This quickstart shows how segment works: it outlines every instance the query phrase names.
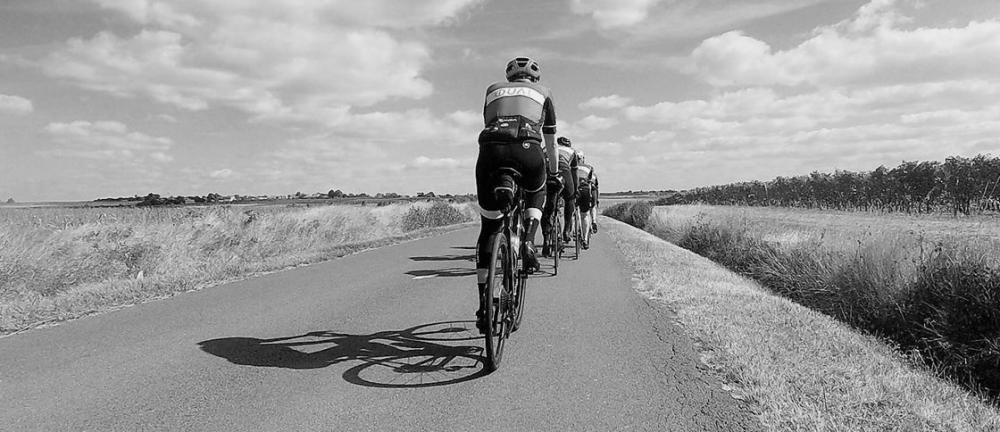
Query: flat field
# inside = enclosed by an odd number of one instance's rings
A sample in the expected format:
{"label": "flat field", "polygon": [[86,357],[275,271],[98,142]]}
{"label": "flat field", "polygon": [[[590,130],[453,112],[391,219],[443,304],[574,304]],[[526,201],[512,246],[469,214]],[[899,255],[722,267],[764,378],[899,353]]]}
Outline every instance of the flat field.
{"label": "flat field", "polygon": [[698,218],[742,223],[762,233],[767,233],[776,241],[783,239],[790,241],[830,235],[842,238],[860,238],[880,233],[909,235],[929,241],[960,240],[973,242],[1000,241],[1000,215],[989,215],[954,217],[949,214],[908,215],[900,213],[878,213],[790,208],[694,205],[656,206],[654,213],[656,220],[667,225],[692,223]]}

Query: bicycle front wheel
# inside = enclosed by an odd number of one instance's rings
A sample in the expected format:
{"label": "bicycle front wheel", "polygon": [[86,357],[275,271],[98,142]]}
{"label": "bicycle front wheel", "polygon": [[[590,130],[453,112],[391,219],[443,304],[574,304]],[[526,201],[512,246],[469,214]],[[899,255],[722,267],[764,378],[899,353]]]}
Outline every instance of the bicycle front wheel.
{"label": "bicycle front wheel", "polygon": [[492,239],[491,258],[486,289],[483,294],[487,312],[486,316],[487,328],[484,337],[484,342],[486,350],[486,362],[485,367],[488,372],[496,371],[501,361],[506,338],[509,334],[506,316],[510,315],[509,304],[504,297],[509,299],[513,277],[513,259],[507,237],[502,232],[494,235]]}

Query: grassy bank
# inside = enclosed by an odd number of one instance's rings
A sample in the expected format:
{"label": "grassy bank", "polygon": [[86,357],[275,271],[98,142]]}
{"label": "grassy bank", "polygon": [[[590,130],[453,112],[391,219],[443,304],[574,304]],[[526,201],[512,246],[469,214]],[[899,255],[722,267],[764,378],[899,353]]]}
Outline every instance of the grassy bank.
{"label": "grassy bank", "polygon": [[857,332],[837,320],[777,295],[753,281],[736,274],[709,260],[621,223],[607,221],[601,224],[608,236],[613,238],[635,272],[636,289],[651,298],[664,303],[676,313],[676,320],[695,341],[701,351],[703,362],[722,376],[733,397],[750,403],[767,430],[796,431],[984,431],[1000,429],[1000,412],[963,389],[936,376],[876,337]]}
{"label": "grassy bank", "polygon": [[302,207],[273,206],[267,207],[206,207],[87,209],[0,209],[0,334],[27,328],[42,322],[61,320],[167,295],[252,274],[335,257],[362,249],[418,236],[430,229],[473,220],[476,211],[470,206],[427,202],[376,207],[344,206]]}
{"label": "grassy bank", "polygon": [[774,292],[886,340],[945,376],[975,391],[994,397],[1000,392],[1000,275],[998,263],[1000,248],[1000,230],[990,221],[960,220],[937,217],[923,218],[905,216],[889,217],[855,213],[781,209],[698,206],[658,207],[646,223],[646,230],[762,283]]}

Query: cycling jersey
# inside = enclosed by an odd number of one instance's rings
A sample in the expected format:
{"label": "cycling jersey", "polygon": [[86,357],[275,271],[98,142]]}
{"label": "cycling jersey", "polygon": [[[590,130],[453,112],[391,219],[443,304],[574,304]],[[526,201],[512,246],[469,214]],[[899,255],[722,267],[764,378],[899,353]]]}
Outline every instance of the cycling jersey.
{"label": "cycling jersey", "polygon": [[485,128],[480,135],[480,142],[522,141],[526,139],[542,140],[543,134],[556,134],[556,120],[554,107],[549,89],[537,83],[521,81],[495,83],[487,88],[483,112]]}
{"label": "cycling jersey", "polygon": [[587,164],[578,164],[577,169],[577,175],[578,183],[582,185],[585,181],[588,184],[592,182],[593,178],[593,167]]}
{"label": "cycling jersey", "polygon": [[558,145],[557,148],[557,152],[559,163],[559,170],[562,171],[578,167],[578,157],[577,153],[573,148],[568,146]]}

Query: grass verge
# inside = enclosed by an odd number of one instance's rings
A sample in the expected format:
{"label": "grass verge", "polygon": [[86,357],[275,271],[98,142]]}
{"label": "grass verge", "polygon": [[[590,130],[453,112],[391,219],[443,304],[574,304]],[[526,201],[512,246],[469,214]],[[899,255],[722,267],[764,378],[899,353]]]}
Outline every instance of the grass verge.
{"label": "grass verge", "polygon": [[[915,229],[915,225],[927,222],[920,218],[885,218],[863,226],[850,224],[866,220],[866,216],[815,211],[804,213],[768,209],[702,206],[658,207],[645,230],[755,280],[782,296],[838,319],[855,328],[884,338],[910,355],[932,367],[938,373],[990,398],[1000,394],[1000,274],[996,269],[999,245],[992,228],[969,229],[966,222],[952,221],[952,225]],[[801,217],[834,218],[832,224],[801,221]],[[954,233],[961,228],[969,231],[961,236]]]}
{"label": "grass verge", "polygon": [[969,392],[935,376],[931,371],[913,363],[877,338],[859,333],[833,318],[773,294],[755,282],[731,272],[712,261],[627,225],[605,219],[602,225],[635,270],[635,288],[646,296],[663,303],[676,312],[676,319],[702,350],[703,361],[723,375],[734,397],[748,401],[754,406],[763,425],[770,430],[867,431],[920,431],[924,430],[983,431],[1000,429],[1000,412]]}
{"label": "grass verge", "polygon": [[0,225],[0,334],[8,334],[40,325],[113,309],[274,270],[325,260],[362,250],[408,240],[451,229],[446,227],[473,220],[476,211],[469,205],[454,205],[439,202],[392,205],[379,207],[331,206],[304,209],[284,207],[266,208],[216,207],[196,209],[161,209],[138,213],[130,209],[114,214],[70,210],[59,218],[65,222],[58,225],[32,223],[33,218],[20,213]]}

